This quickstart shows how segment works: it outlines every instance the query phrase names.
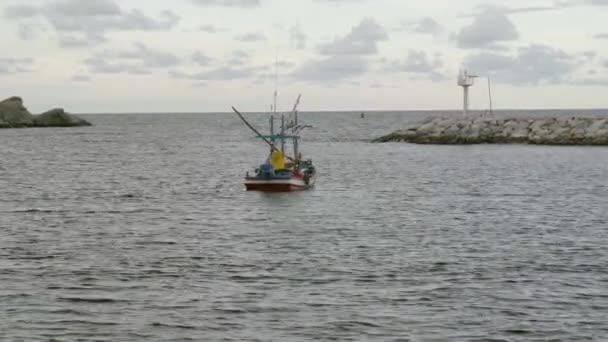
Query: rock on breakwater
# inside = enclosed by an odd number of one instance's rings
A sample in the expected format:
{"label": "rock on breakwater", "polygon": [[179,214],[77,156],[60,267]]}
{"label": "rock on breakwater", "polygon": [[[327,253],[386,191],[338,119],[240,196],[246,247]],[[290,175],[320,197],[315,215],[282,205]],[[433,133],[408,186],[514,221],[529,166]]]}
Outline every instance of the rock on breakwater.
{"label": "rock on breakwater", "polygon": [[512,143],[540,144],[549,145],[608,145],[608,118],[584,118],[578,117],[534,119],[517,119],[463,118],[433,117],[373,140],[373,142],[407,142],[421,144],[472,144],[495,143],[503,144]]}
{"label": "rock on breakwater", "polygon": [[88,121],[67,113],[62,109],[54,109],[39,115],[32,115],[23,104],[23,100],[19,97],[12,97],[0,102],[0,128],[15,128],[38,127],[64,127],[87,126],[92,125]]}

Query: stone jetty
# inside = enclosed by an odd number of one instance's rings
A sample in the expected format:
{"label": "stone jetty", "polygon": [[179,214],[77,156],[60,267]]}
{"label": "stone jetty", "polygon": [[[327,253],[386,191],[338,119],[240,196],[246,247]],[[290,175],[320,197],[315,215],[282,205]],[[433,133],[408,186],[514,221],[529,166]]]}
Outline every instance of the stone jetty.
{"label": "stone jetty", "polygon": [[19,97],[12,97],[0,102],[0,128],[16,128],[39,127],[62,127],[91,126],[89,122],[76,116],[67,113],[61,108],[48,111],[39,115],[32,115],[23,104],[23,100]]}
{"label": "stone jetty", "polygon": [[554,145],[608,145],[608,118],[561,117],[557,118],[531,119],[514,118],[510,119],[493,119],[485,117],[470,118],[440,117],[431,117],[374,140],[374,142],[406,142],[420,144],[506,144],[512,143]]}

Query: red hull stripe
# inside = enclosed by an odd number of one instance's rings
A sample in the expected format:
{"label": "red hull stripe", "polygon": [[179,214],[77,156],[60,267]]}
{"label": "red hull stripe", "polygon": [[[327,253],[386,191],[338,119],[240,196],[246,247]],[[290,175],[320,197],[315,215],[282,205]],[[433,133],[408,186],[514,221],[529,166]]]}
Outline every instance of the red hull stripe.
{"label": "red hull stripe", "polygon": [[304,186],[299,186],[291,184],[287,184],[283,183],[284,184],[246,184],[247,191],[252,191],[275,192],[285,192],[300,191],[308,189]]}

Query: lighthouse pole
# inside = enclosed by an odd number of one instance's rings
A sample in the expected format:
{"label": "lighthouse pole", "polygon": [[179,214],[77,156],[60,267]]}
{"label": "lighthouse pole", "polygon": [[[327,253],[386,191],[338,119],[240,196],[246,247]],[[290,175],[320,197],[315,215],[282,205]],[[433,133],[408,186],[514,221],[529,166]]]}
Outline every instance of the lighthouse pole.
{"label": "lighthouse pole", "polygon": [[469,107],[469,86],[463,86],[463,117],[467,119]]}
{"label": "lighthouse pole", "polygon": [[474,79],[478,76],[468,74],[467,70],[461,69],[458,78],[458,85],[463,88],[463,117],[467,119],[469,107],[469,89],[474,83]]}

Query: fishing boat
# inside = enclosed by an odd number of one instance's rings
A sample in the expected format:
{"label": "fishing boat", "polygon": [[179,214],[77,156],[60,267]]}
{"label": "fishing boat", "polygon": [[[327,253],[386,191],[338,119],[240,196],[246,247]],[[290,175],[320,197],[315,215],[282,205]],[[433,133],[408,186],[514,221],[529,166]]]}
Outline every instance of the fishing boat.
{"label": "fishing boat", "polygon": [[[290,192],[311,189],[315,183],[317,173],[311,159],[303,159],[299,147],[301,131],[312,126],[298,124],[298,118],[297,107],[300,97],[298,97],[291,114],[287,119],[283,113],[279,118],[274,115],[270,115],[270,129],[268,135],[263,135],[249,123],[239,111],[232,106],[233,110],[249,128],[255,132],[257,138],[265,142],[270,148],[270,153],[264,162],[251,173],[247,172],[244,183],[247,191],[276,192]],[[286,150],[290,144],[293,149],[293,156],[288,156]],[[275,124],[276,120],[280,120],[280,129],[275,132]]]}

